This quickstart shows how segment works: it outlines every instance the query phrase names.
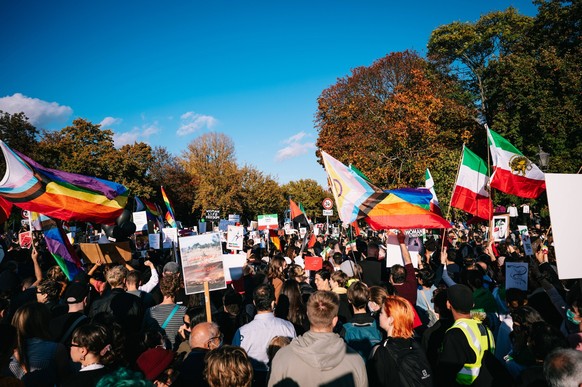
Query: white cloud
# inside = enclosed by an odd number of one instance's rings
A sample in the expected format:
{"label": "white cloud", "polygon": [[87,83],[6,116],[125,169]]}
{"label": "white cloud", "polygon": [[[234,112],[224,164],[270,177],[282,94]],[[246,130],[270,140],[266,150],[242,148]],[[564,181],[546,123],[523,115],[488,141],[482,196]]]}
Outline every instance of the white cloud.
{"label": "white cloud", "polygon": [[180,117],[181,120],[179,129],[177,131],[177,136],[184,136],[195,132],[203,128],[212,129],[218,122],[218,120],[211,116],[203,115],[191,111],[183,114]]}
{"label": "white cloud", "polygon": [[53,122],[62,122],[72,115],[73,111],[72,107],[60,105],[55,102],[49,102],[34,98],[30,98],[18,92],[13,95],[0,98],[0,110],[12,114],[24,112],[34,126],[42,127]]}
{"label": "white cloud", "polygon": [[310,150],[315,148],[315,143],[307,141],[301,142],[307,135],[306,133],[302,131],[294,135],[283,141],[283,143],[288,145],[278,151],[275,158],[277,161],[281,161],[299,156],[305,154]]}
{"label": "white cloud", "polygon": [[157,121],[152,124],[147,124],[140,127],[134,127],[131,131],[127,132],[119,133],[114,133],[113,138],[115,146],[118,148],[124,145],[130,145],[136,142],[148,142],[148,138],[160,131]]}
{"label": "white cloud", "polygon": [[113,125],[118,124],[122,122],[122,119],[108,116],[109,117],[105,117],[99,124],[102,127],[109,127]]}

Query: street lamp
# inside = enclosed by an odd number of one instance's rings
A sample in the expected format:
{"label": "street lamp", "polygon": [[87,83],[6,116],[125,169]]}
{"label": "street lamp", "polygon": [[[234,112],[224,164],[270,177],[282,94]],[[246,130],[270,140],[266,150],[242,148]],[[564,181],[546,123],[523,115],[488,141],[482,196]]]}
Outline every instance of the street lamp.
{"label": "street lamp", "polygon": [[537,146],[539,147],[539,154],[538,152],[539,162],[540,168],[543,170],[547,169],[549,165],[549,160],[550,154],[542,150],[541,146]]}

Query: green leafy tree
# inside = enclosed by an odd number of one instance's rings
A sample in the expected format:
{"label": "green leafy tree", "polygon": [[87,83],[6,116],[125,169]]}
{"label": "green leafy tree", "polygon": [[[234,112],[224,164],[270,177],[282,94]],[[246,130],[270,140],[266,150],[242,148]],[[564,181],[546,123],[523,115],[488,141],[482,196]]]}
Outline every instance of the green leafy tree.
{"label": "green leafy tree", "polygon": [[38,140],[37,138],[39,134],[35,126],[30,123],[27,116],[23,113],[11,114],[0,110],[0,139],[13,149],[19,151],[27,156],[32,157],[35,146]]}
{"label": "green leafy tree", "polygon": [[286,207],[282,202],[283,192],[277,181],[271,176],[260,171],[253,166],[246,165],[241,169],[242,177],[240,191],[240,198],[243,208],[243,217],[248,220],[256,220],[258,215],[275,213],[279,215],[280,220]]}
{"label": "green leafy tree", "polygon": [[150,169],[154,160],[151,146],[142,142],[136,143],[132,145],[123,145],[116,153],[113,162],[115,163],[117,175],[120,176],[115,180],[128,188],[132,194],[144,198],[148,198],[154,194],[154,189],[149,174]]}
{"label": "green leafy tree", "polygon": [[291,181],[281,187],[284,195],[284,208],[289,209],[289,199],[292,199],[294,202],[302,204],[308,217],[312,218],[314,221],[317,217],[322,218],[322,204],[323,200],[330,195],[330,192],[325,191],[317,181],[310,179],[302,179],[295,181]]}

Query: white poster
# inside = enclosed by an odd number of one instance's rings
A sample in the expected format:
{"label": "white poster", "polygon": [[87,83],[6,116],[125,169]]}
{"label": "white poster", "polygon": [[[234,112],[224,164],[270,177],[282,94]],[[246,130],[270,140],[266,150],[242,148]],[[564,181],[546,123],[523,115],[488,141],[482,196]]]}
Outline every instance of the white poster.
{"label": "white poster", "polygon": [[246,254],[223,254],[222,258],[224,269],[225,280],[227,283],[233,281],[239,280],[243,275],[243,268],[246,262]]}
{"label": "white poster", "polygon": [[514,288],[522,290],[527,292],[528,288],[528,263],[520,262],[509,262],[505,261],[506,271],[506,289]]}
{"label": "white poster", "polygon": [[140,211],[138,212],[133,212],[133,222],[136,226],[136,233],[144,232],[147,233],[148,231],[148,226],[147,215],[146,211]]}
{"label": "white poster", "polygon": [[278,224],[278,215],[276,214],[266,214],[262,215],[258,215],[258,228],[259,230],[270,229],[278,229],[279,225]]}
{"label": "white poster", "polygon": [[580,262],[579,242],[580,237],[579,232],[580,228],[579,223],[582,218],[582,202],[580,199],[580,192],[582,192],[582,174],[545,174],[548,202],[552,228],[552,232],[557,263],[558,274],[560,279],[573,279],[582,278],[582,266]]}
{"label": "white poster", "polygon": [[169,227],[168,228],[164,228],[162,229],[163,241],[163,247],[164,249],[168,248],[172,248],[172,244],[173,242],[175,247],[178,242],[178,237],[177,228],[173,228]]}
{"label": "white poster", "polygon": [[227,249],[232,250],[243,250],[243,239],[244,241],[243,232],[244,234],[243,226],[235,226],[229,225],[227,235]]}
{"label": "white poster", "polygon": [[[386,267],[391,268],[394,264],[404,265],[402,254],[398,240],[396,235],[391,231],[387,231],[386,250]],[[420,238],[409,238],[407,235],[405,238],[405,244],[409,247],[409,251],[413,265],[416,269],[418,265],[418,254],[420,249],[421,243]]]}

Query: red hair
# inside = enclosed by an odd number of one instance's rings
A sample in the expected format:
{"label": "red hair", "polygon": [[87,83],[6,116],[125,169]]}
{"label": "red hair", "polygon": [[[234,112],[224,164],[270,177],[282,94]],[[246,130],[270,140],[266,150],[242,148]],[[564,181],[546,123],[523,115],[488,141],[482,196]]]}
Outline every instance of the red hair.
{"label": "red hair", "polygon": [[393,330],[391,335],[392,337],[407,338],[413,337],[413,333],[414,313],[411,305],[405,298],[398,296],[388,296],[384,303],[384,311],[388,317],[393,317]]}

